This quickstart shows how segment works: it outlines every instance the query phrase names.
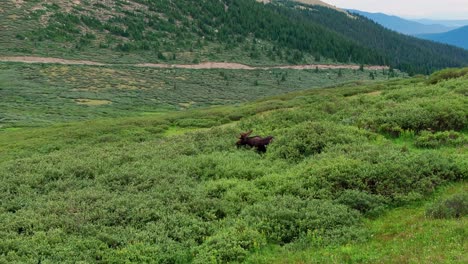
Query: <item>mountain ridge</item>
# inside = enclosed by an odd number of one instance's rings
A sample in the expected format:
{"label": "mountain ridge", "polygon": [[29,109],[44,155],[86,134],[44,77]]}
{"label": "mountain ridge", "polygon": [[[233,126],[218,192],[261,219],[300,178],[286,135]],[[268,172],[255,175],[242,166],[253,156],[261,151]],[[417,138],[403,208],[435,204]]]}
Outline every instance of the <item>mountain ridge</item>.
{"label": "mountain ridge", "polygon": [[[345,10],[332,5],[322,1],[318,0],[292,0],[290,1],[309,5],[316,5],[325,7],[329,8],[342,12],[346,12]],[[279,0],[256,0],[256,1],[264,3],[270,3]]]}
{"label": "mountain ridge", "polygon": [[451,27],[462,27],[468,25],[468,19],[453,20],[433,19],[411,19],[409,20],[415,21],[419,23],[426,24],[440,24]]}
{"label": "mountain ridge", "polygon": [[423,38],[425,39],[457,46],[465,49],[468,50],[468,26],[465,26],[448,32],[436,34],[422,34],[417,36]]}
{"label": "mountain ridge", "polygon": [[450,27],[439,24],[424,24],[397,16],[393,15],[389,15],[384,13],[375,13],[352,9],[348,9],[346,10],[352,13],[356,13],[364,16],[376,22],[389,29],[408,35],[428,34],[433,33],[438,33],[447,32],[456,28]]}

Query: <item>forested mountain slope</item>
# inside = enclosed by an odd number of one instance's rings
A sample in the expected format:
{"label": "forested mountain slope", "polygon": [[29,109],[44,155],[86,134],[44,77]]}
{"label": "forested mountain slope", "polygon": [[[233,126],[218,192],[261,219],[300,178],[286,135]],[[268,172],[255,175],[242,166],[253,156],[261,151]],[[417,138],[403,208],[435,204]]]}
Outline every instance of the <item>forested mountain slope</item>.
{"label": "forested mountain slope", "polygon": [[71,1],[48,0],[44,1],[7,1],[1,8],[0,24],[3,34],[0,47],[0,55],[33,55],[93,59],[104,62],[177,62],[192,63],[200,61],[233,61],[251,64],[284,64],[311,63],[318,61],[365,64],[386,64],[413,73],[424,73],[449,66],[460,66],[468,64],[468,52],[461,49],[402,36],[381,27],[367,19],[353,17],[348,14],[321,6],[312,6],[302,3],[273,0],[269,5],[252,0],[222,0],[188,1],[153,0]]}
{"label": "forested mountain slope", "polygon": [[[25,2],[19,9],[10,4],[11,9],[4,9],[7,15],[17,9],[15,25],[8,25],[11,29],[9,38],[15,40],[7,50],[17,54],[47,54],[55,56],[85,56],[106,61],[110,59],[126,62],[134,60],[141,61],[175,61],[194,62],[201,59],[210,60],[251,61],[288,63],[301,62],[306,53],[339,61],[348,62],[348,50],[353,50],[353,62],[377,64],[376,55],[347,39],[316,24],[307,24],[278,14],[272,5],[264,5],[253,0],[227,1],[210,0],[201,2],[184,0],[180,1],[161,0],[157,1],[108,1],[104,6],[99,0],[66,5],[61,1],[52,1],[48,4]],[[121,60],[120,54],[126,58]],[[30,29],[31,24],[36,25]]]}
{"label": "forested mountain slope", "polygon": [[384,55],[385,64],[404,70],[410,73],[427,73],[432,71],[437,68],[441,68],[450,67],[454,65],[466,65],[468,58],[468,52],[460,48],[426,41],[413,37],[400,34],[387,29],[364,17],[355,14],[356,19],[351,19],[345,15],[317,5],[318,12],[308,12],[303,10],[302,14],[310,20],[320,24],[353,40],[361,45],[372,49]]}

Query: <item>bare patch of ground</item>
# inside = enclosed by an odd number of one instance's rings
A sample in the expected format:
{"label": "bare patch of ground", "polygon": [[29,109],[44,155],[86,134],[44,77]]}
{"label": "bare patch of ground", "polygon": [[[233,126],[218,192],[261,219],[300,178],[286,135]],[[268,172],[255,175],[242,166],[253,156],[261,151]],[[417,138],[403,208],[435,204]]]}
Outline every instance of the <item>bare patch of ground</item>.
{"label": "bare patch of ground", "polygon": [[[335,10],[341,12],[348,14],[348,16],[350,16],[349,13],[342,9],[338,8],[337,7],[324,2],[319,0],[293,0],[291,1],[308,5],[315,5],[327,7]],[[256,0],[259,2],[265,3],[269,3],[272,1],[270,0]]]}
{"label": "bare patch of ground", "polygon": [[114,88],[121,90],[146,90],[140,86],[141,85],[135,84],[130,83],[128,84],[117,84]]}
{"label": "bare patch of ground", "polygon": [[142,64],[137,64],[134,66],[141,67],[145,67],[162,68],[169,68],[172,66],[167,64],[162,64],[146,63],[140,63]]}
{"label": "bare patch of ground", "polygon": [[112,102],[108,100],[104,100],[86,99],[77,99],[73,100],[78,104],[80,105],[95,106],[108,105],[112,103]]}
{"label": "bare patch of ground", "polygon": [[235,69],[252,70],[257,68],[237,63],[214,62],[203,62],[203,63],[191,65],[189,64],[177,65],[173,65],[171,66],[175,68],[192,69]]}
{"label": "bare patch of ground", "polygon": [[75,89],[71,89],[71,91],[78,92],[84,92],[95,91],[99,90],[96,88],[73,88]]}
{"label": "bare patch of ground", "polygon": [[372,96],[378,96],[382,94],[382,91],[372,91],[374,92],[367,93],[367,95]]}
{"label": "bare patch of ground", "polygon": [[[130,64],[124,65],[127,66],[161,68],[170,68],[193,69],[224,69],[247,70],[259,70],[282,69],[294,69],[298,70],[315,69],[353,69],[357,70],[361,67],[358,65],[344,64],[340,65],[322,64],[298,65],[273,66],[269,67],[254,67],[238,63],[220,62],[204,62],[199,64],[158,64],[150,63]],[[43,63],[73,65],[83,65],[106,66],[112,66],[113,64],[98,63],[98,62],[83,60],[70,60],[57,58],[39,57],[34,57],[20,56],[18,57],[0,57],[0,61],[30,63]],[[389,66],[366,66],[365,69],[376,70],[389,69]]]}
{"label": "bare patch of ground", "polygon": [[31,63],[45,63],[54,64],[75,65],[95,65],[100,66],[107,65],[105,64],[91,61],[81,60],[69,60],[56,58],[42,57],[41,57],[16,56],[18,57],[0,57],[0,61],[14,62]]}
{"label": "bare patch of ground", "polygon": [[179,103],[180,106],[185,108],[189,108],[193,105],[197,103],[193,101],[189,101],[191,102],[181,103]]}
{"label": "bare patch of ground", "polygon": [[18,9],[19,8],[23,5],[24,1],[22,0],[12,0],[12,1],[15,5]]}
{"label": "bare patch of ground", "polygon": [[350,96],[350,98],[358,98],[362,96],[369,96],[373,97],[380,96],[382,93],[382,91],[378,90],[379,91],[375,91],[366,93],[360,93]]}

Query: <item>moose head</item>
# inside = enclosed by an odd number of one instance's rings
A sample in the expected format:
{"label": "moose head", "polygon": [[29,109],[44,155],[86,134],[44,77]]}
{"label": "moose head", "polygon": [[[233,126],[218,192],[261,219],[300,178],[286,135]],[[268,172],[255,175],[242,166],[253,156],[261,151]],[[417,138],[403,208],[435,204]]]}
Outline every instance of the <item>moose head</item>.
{"label": "moose head", "polygon": [[253,131],[251,130],[249,131],[244,133],[240,133],[239,139],[236,144],[238,147],[243,146],[255,147],[259,152],[266,152],[266,146],[273,140],[273,136],[268,136],[264,138],[257,136],[249,137],[250,135]]}

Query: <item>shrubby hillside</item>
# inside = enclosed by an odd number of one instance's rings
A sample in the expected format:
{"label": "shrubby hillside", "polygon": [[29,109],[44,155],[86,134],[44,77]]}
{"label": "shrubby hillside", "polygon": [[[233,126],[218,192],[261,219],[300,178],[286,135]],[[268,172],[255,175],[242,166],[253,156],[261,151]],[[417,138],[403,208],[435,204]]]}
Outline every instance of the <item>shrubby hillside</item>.
{"label": "shrubby hillside", "polygon": [[202,107],[235,104],[256,100],[260,98],[313,88],[326,87],[355,80],[374,81],[407,76],[397,70],[339,69],[327,69],[295,70],[291,69],[251,70],[209,69],[203,70],[181,69],[160,69],[145,67],[123,66],[96,66],[74,65],[9,63],[0,63],[0,129],[36,126],[46,126],[59,122],[68,122],[127,116],[140,116],[152,113],[164,114],[169,111],[193,109]]}
{"label": "shrubby hillside", "polygon": [[[468,174],[467,137],[468,111],[466,70],[445,70],[426,79],[421,77],[367,84],[354,82],[329,89],[318,89],[278,96],[241,105],[124,119],[99,120],[40,128],[9,129],[0,133],[0,222],[0,262],[100,262],[217,263],[251,261],[254,255],[269,254],[269,249],[292,253],[307,249],[314,253],[328,246],[333,247],[373,241],[373,231],[366,223],[396,207],[419,201],[447,183],[464,182]],[[426,254],[445,253],[434,257],[443,262],[463,255],[463,242],[459,242],[460,228],[450,233],[446,243],[432,244],[432,237],[420,244]],[[235,147],[236,136],[250,129],[260,135],[273,135],[275,139],[264,155],[250,149]],[[443,207],[435,203],[428,211],[429,217],[442,215]],[[360,261],[378,262],[383,260],[374,255],[360,255]],[[465,197],[447,198],[457,203]],[[420,254],[414,261],[425,261]],[[340,254],[351,252],[348,246]]]}
{"label": "shrubby hillside", "polygon": [[314,6],[302,3],[279,0],[266,4],[253,0],[210,0],[204,1],[134,0],[130,1],[114,0],[105,2],[92,0],[82,1],[50,1],[7,1],[1,10],[0,23],[2,27],[3,41],[0,49],[1,55],[32,55],[87,59],[109,62],[129,63],[138,62],[172,62],[195,63],[201,61],[234,61],[255,65],[330,62],[389,65],[409,73],[429,73],[437,69],[468,65],[468,51],[462,49],[405,36],[386,29],[361,16],[348,14],[321,6]]}

